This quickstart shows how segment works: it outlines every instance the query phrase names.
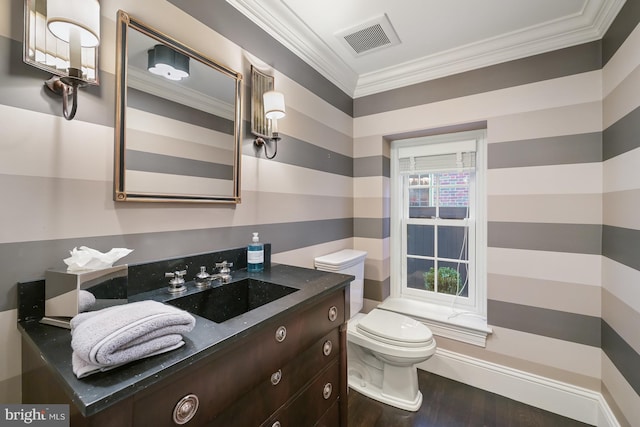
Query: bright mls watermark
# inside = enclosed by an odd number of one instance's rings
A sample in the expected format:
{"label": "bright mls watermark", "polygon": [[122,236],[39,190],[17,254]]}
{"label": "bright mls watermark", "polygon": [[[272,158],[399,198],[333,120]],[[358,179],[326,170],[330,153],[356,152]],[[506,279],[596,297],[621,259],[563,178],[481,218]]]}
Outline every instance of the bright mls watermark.
{"label": "bright mls watermark", "polygon": [[60,427],[69,427],[69,405],[62,404],[52,405],[16,404],[0,404],[0,427],[21,426]]}

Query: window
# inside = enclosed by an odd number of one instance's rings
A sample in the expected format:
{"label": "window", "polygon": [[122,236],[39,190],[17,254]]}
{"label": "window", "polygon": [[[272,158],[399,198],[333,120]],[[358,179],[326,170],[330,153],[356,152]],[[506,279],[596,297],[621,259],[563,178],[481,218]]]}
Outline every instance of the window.
{"label": "window", "polygon": [[484,130],[428,137],[394,141],[392,145],[391,188],[391,264],[391,304],[399,305],[400,310],[420,319],[432,327],[431,320],[443,325],[469,326],[476,331],[484,331],[484,338],[479,339],[483,346],[488,330],[486,323],[486,281],[485,277],[486,227],[484,201],[485,149]]}

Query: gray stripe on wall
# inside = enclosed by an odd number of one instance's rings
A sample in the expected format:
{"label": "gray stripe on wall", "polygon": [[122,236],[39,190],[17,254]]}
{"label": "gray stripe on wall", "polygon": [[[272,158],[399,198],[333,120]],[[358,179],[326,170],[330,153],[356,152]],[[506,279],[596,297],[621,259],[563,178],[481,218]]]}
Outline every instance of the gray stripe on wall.
{"label": "gray stripe on wall", "polygon": [[278,42],[263,30],[239,12],[232,6],[224,0],[217,0],[202,2],[198,2],[183,0],[167,0],[228,39],[260,58],[269,58],[270,65],[275,68],[338,109],[351,116],[353,115],[353,99],[301,59]]}
{"label": "gray stripe on wall", "polygon": [[603,48],[603,65],[604,67],[636,27],[640,21],[640,2],[632,0],[627,0],[624,5],[609,27],[602,40]]}
{"label": "gray stripe on wall", "polygon": [[544,223],[492,222],[488,222],[488,246],[505,248],[588,254],[601,254],[602,226],[593,224],[566,224]]}
{"label": "gray stripe on wall", "polygon": [[131,170],[187,176],[229,180],[233,180],[233,165],[228,165],[171,156],[128,149],[126,152],[126,166],[127,170]]}
{"label": "gray stripe on wall", "polygon": [[[66,265],[61,261],[68,256],[70,249],[84,245],[105,252],[115,247],[124,247],[134,249],[132,253],[115,264],[135,264],[246,246],[253,232],[259,232],[263,243],[272,243],[272,254],[349,238],[353,237],[353,218],[339,218],[337,219],[213,228],[152,233],[144,233],[108,236],[98,236],[42,241],[16,242],[0,244],[0,271],[4,272],[0,285],[0,311],[15,309],[17,305],[16,283],[43,279],[45,272],[41,267],[65,269]],[[38,260],[34,264],[29,260]]]}
{"label": "gray stripe on wall", "polygon": [[637,368],[640,366],[640,355],[620,336],[616,332],[606,321],[602,320],[601,325],[602,349],[636,393],[640,395],[640,369]]}
{"label": "gray stripe on wall", "polygon": [[390,159],[384,156],[371,156],[369,157],[362,157],[353,159],[354,165],[353,177],[376,177],[380,176],[390,178]]}
{"label": "gray stripe on wall", "polygon": [[602,232],[602,255],[627,266],[640,271],[640,230],[604,225]]}
{"label": "gray stripe on wall", "polygon": [[127,106],[134,108],[164,117],[170,118],[179,121],[214,130],[230,135],[234,134],[234,121],[222,117],[157,96],[132,88],[127,88]]}
{"label": "gray stripe on wall", "polygon": [[[22,57],[22,43],[0,36],[0,55],[3,59],[0,63],[0,104],[41,113],[62,117],[62,98],[54,94],[44,86],[44,82],[50,78],[51,74],[24,63]],[[115,76],[100,70],[100,86],[88,86],[79,90],[78,95],[78,109],[74,120],[88,122],[111,127],[115,127]]]}
{"label": "gray stripe on wall", "polygon": [[554,51],[437,79],[355,99],[354,104],[354,117],[359,117],[461,97],[527,84],[601,69],[601,41],[593,42]]}
{"label": "gray stripe on wall", "polygon": [[488,169],[553,165],[602,162],[602,134],[598,132],[583,134],[571,135],[488,144]]}
{"label": "gray stripe on wall", "polygon": [[577,343],[597,347],[601,344],[600,317],[590,316],[517,304],[489,299],[487,303],[488,315],[488,323],[491,325]]}
{"label": "gray stripe on wall", "polygon": [[390,218],[354,218],[354,237],[377,239],[384,239],[390,237]]}
{"label": "gray stripe on wall", "polygon": [[364,278],[364,289],[363,294],[364,298],[369,299],[374,301],[378,301],[383,302],[390,294],[390,278],[387,278],[383,281],[378,281]]}
{"label": "gray stripe on wall", "polygon": [[607,160],[614,157],[640,147],[640,139],[637,134],[640,132],[640,108],[636,108],[603,131],[603,160]]}
{"label": "gray stripe on wall", "polygon": [[[353,158],[318,146],[284,134],[279,135],[283,138],[277,144],[277,154],[273,161],[315,170],[349,177],[353,176],[354,163]],[[242,149],[242,154],[255,157],[264,158],[264,152],[263,148],[259,148],[254,145],[254,138],[251,134],[250,129],[247,122],[245,121],[244,139]],[[270,156],[274,153],[274,143],[269,141],[267,150]]]}

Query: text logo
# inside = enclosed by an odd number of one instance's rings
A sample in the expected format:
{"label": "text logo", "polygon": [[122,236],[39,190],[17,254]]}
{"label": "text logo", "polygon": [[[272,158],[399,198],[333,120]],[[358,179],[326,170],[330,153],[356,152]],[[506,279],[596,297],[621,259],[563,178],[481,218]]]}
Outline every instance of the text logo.
{"label": "text logo", "polygon": [[0,427],[23,426],[54,427],[69,427],[69,405],[45,405],[23,404],[0,404]]}

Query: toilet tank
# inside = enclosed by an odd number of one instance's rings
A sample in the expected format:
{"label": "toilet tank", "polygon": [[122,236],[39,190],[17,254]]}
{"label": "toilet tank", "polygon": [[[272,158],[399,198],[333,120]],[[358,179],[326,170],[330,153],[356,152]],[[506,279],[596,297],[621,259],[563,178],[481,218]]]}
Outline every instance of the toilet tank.
{"label": "toilet tank", "polygon": [[352,275],[356,277],[350,284],[350,313],[351,317],[360,312],[363,306],[364,264],[367,252],[350,249],[347,249],[315,258],[315,266],[317,270]]}

